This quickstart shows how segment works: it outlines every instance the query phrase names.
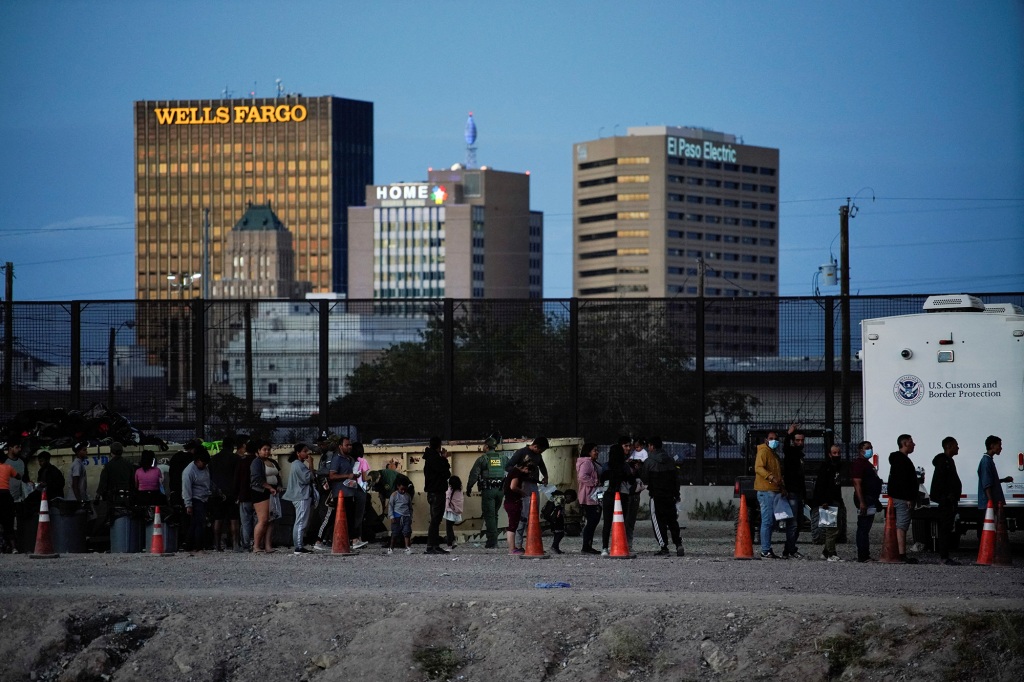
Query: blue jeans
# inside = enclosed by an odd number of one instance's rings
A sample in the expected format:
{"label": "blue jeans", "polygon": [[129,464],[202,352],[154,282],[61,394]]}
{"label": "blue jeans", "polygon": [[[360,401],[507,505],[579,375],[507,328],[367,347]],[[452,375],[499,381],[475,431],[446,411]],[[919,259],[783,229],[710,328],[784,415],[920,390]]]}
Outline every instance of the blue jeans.
{"label": "blue jeans", "polygon": [[875,514],[858,514],[857,521],[856,543],[858,554],[858,559],[866,559],[870,558],[869,545],[869,537]]}
{"label": "blue jeans", "polygon": [[310,515],[313,500],[310,498],[294,502],[295,514],[295,519],[293,527],[293,542],[294,548],[298,550],[303,548],[303,539]]}
{"label": "blue jeans", "polygon": [[800,520],[803,516],[804,499],[791,494],[787,497],[794,514],[794,529],[791,538],[788,524],[786,531],[786,543],[784,552],[789,553],[797,552],[797,544],[800,526]]}
{"label": "blue jeans", "polygon": [[[771,550],[771,535],[775,523],[774,510],[774,501],[776,493],[769,491],[756,491],[761,514],[760,537],[760,548],[763,553]],[[786,551],[793,551],[789,548],[795,549],[797,532],[797,518],[790,518],[785,521],[786,543]]]}

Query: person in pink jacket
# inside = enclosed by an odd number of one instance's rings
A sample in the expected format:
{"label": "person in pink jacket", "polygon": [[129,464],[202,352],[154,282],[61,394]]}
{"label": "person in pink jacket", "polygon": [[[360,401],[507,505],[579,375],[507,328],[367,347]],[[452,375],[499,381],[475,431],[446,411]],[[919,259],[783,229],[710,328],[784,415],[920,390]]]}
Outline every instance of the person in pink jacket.
{"label": "person in pink jacket", "polygon": [[600,466],[597,461],[598,455],[598,448],[597,443],[584,443],[576,463],[576,470],[578,490],[577,500],[584,515],[585,523],[582,533],[583,544],[582,553],[587,554],[600,554],[600,551],[593,548],[593,540],[597,526],[601,518],[601,505],[600,501],[592,499],[591,495],[600,485]]}
{"label": "person in pink jacket", "polygon": [[454,526],[462,523],[463,505],[464,495],[463,495],[461,479],[457,476],[451,476],[448,481],[448,488],[446,494],[444,518],[446,522],[446,544],[449,551],[455,548],[455,539]]}

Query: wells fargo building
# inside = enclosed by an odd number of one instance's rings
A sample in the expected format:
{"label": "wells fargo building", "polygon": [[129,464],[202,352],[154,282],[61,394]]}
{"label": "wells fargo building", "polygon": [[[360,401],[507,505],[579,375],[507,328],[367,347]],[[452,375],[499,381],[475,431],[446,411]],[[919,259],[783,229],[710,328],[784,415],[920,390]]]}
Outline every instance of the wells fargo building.
{"label": "wells fargo building", "polygon": [[141,300],[199,297],[203,289],[201,280],[182,288],[193,273],[203,273],[209,291],[211,282],[225,273],[224,250],[227,234],[243,215],[249,203],[269,205],[293,235],[296,280],[311,282],[313,292],[347,292],[347,208],[363,204],[365,187],[373,182],[373,103],[332,97],[287,96],[279,98],[135,102],[136,250],[137,297]]}

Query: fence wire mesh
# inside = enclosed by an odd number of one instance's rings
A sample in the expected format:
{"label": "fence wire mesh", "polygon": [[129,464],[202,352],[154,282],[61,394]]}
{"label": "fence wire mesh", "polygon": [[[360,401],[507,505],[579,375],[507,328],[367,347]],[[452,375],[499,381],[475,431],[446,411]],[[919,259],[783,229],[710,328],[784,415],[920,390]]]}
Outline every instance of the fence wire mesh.
{"label": "fence wire mesh", "polygon": [[[704,448],[702,481],[728,471],[749,445],[751,434],[797,421],[823,437],[809,443],[809,457],[819,457],[826,438],[860,440],[860,320],[921,312],[925,295],[850,297],[850,371],[843,385],[843,313],[839,297],[730,299],[589,299],[510,300],[92,301],[4,304],[1,330],[0,440],[53,418],[54,412],[119,414],[138,436],[146,433],[179,442],[197,434],[209,440],[237,430],[261,431],[279,440],[311,440],[324,431],[354,433],[364,440],[421,439],[434,434],[453,439],[480,439],[496,433],[506,436],[575,436],[605,444],[622,434],[658,436],[680,448]],[[1024,293],[981,295],[984,301],[1024,305]]]}

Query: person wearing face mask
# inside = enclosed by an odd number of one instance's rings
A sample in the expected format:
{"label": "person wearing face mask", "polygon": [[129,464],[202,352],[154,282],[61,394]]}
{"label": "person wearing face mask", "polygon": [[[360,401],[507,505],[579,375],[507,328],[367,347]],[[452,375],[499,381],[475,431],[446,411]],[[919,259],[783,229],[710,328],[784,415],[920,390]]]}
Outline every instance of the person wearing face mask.
{"label": "person wearing face mask", "polygon": [[[776,431],[769,431],[763,444],[758,445],[755,460],[755,478],[754,485],[760,509],[761,517],[760,529],[761,559],[780,559],[773,551],[771,541],[771,533],[775,522],[774,511],[774,503],[777,495],[787,496],[781,471],[781,464],[776,452],[779,445]],[[785,521],[787,546],[794,546],[796,537],[796,518],[792,517]],[[783,558],[790,558],[786,553]]]}
{"label": "person wearing face mask", "polygon": [[[814,493],[814,498],[820,509],[833,510],[838,514],[843,503],[840,482],[841,450],[840,445],[832,445],[815,482]],[[836,540],[838,533],[838,527],[835,525],[824,528],[824,546],[822,554],[822,559],[832,562],[843,561],[836,552]]]}
{"label": "person wearing face mask", "polygon": [[882,486],[882,482],[872,462],[873,448],[870,441],[862,441],[858,446],[859,456],[852,461],[850,473],[854,489],[854,503],[858,508],[856,539],[858,555],[857,561],[861,563],[871,561],[870,552],[869,537],[875,514],[879,508],[879,502]]}

